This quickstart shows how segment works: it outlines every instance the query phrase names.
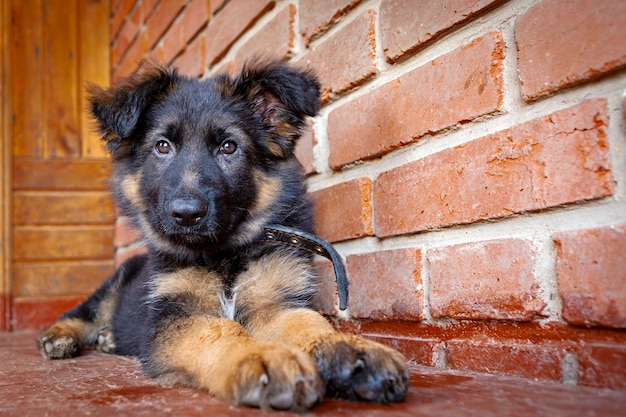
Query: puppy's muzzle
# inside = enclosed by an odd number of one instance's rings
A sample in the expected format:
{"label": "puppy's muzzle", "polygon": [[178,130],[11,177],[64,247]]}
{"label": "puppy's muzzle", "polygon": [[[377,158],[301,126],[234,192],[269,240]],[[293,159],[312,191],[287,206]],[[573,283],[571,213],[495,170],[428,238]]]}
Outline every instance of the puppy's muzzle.
{"label": "puppy's muzzle", "polygon": [[197,197],[187,195],[173,199],[170,203],[170,214],[175,220],[178,225],[189,227],[194,226],[201,222],[208,212],[208,203],[204,200]]}

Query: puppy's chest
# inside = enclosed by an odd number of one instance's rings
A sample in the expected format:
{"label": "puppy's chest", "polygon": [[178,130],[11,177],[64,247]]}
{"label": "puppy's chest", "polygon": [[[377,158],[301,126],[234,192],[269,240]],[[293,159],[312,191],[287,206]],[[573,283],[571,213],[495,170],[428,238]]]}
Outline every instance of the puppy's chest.
{"label": "puppy's chest", "polygon": [[176,305],[174,310],[188,314],[202,314],[233,319],[239,321],[245,320],[250,311],[255,311],[260,306],[270,307],[279,305],[291,300],[299,299],[308,292],[309,276],[308,270],[298,257],[286,257],[279,254],[272,254],[252,261],[231,263],[222,262],[209,265],[196,265],[180,268],[172,272],[156,274],[152,281],[151,298],[165,311],[170,310],[167,306]]}

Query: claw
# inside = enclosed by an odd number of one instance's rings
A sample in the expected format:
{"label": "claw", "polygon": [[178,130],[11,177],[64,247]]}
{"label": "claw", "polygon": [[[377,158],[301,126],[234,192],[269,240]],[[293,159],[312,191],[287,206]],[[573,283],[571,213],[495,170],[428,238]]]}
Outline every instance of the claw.
{"label": "claw", "polygon": [[49,359],[60,359],[73,356],[79,348],[72,337],[56,337],[48,335],[41,338],[40,346],[43,350],[44,356]]}
{"label": "claw", "polygon": [[271,407],[275,409],[280,409],[282,410],[290,408],[294,402],[294,394],[292,390],[285,390],[279,393],[273,397],[269,400]]}

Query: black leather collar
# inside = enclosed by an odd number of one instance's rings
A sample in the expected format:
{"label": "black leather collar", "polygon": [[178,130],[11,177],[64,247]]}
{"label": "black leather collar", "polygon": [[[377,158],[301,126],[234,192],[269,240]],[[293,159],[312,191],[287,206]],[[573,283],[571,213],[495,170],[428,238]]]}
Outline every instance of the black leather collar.
{"label": "black leather collar", "polygon": [[271,243],[278,243],[303,249],[314,254],[324,256],[332,262],[336,278],[339,300],[339,309],[344,311],[347,307],[348,297],[348,282],[344,264],[341,257],[331,244],[320,238],[312,234],[293,228],[280,225],[269,225],[264,228],[264,235],[261,241]]}

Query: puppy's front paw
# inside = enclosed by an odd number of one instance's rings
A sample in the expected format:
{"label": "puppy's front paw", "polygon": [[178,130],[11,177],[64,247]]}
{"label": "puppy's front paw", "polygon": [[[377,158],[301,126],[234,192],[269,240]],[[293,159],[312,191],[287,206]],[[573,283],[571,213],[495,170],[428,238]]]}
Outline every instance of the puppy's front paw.
{"label": "puppy's front paw", "polygon": [[226,385],[224,391],[227,400],[240,404],[267,409],[275,409],[301,411],[310,408],[322,399],[324,389],[314,363],[309,356],[297,350],[270,343],[251,343],[250,348],[238,358],[237,362],[225,378]]}
{"label": "puppy's front paw", "polygon": [[375,342],[356,336],[338,334],[333,337],[318,342],[313,351],[313,355],[317,361],[320,375],[326,382],[326,394],[332,397],[354,400],[362,400],[383,403],[392,403],[405,400],[410,383],[408,371],[405,358],[398,352],[390,348]]}
{"label": "puppy's front paw", "polygon": [[79,337],[71,326],[66,326],[61,323],[56,323],[46,330],[41,336],[37,342],[38,347],[44,357],[48,359],[63,359],[72,357],[76,355],[81,347]]}

